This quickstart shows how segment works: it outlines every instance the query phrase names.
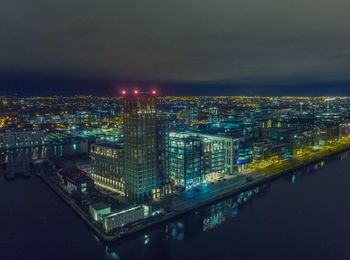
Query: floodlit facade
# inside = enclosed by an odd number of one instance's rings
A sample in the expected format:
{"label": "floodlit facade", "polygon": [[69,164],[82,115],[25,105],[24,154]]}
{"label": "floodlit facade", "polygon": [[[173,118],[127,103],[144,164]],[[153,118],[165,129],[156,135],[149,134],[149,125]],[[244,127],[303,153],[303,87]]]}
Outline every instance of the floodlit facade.
{"label": "floodlit facade", "polygon": [[170,132],[170,139],[169,158],[170,162],[169,171],[174,186],[182,186],[187,189],[215,179],[221,177],[225,174],[233,175],[242,172],[252,160],[252,149],[248,142],[244,142],[244,138],[235,138],[228,136],[221,136],[208,134],[204,134],[200,132],[195,132],[187,131],[185,132]]}
{"label": "floodlit facade", "polygon": [[196,135],[204,139],[205,144],[206,160],[207,165],[206,170],[206,174],[213,173],[221,173],[223,172],[231,175],[240,172],[236,163],[238,161],[236,159],[238,155],[239,151],[240,145],[244,140],[244,138],[226,136],[222,135],[223,136],[202,133],[192,132],[188,132],[194,135]]}
{"label": "floodlit facade", "polygon": [[167,117],[165,114],[157,114],[157,147],[156,151],[157,155],[157,175],[158,173],[157,180],[157,190],[156,195],[157,197],[169,194],[172,192],[172,187],[170,183],[169,172],[169,125]]}
{"label": "floodlit facade", "polygon": [[125,226],[136,221],[143,219],[145,216],[144,207],[142,206],[138,206],[136,207],[114,213],[108,215],[103,218],[103,227],[105,231],[105,232],[109,232],[115,229],[124,227]]}
{"label": "floodlit facade", "polygon": [[111,144],[107,143],[105,144],[93,144],[91,147],[91,153],[90,151],[92,169],[91,170],[91,176],[94,180],[96,184],[111,190],[119,192],[125,194],[125,187],[124,164],[124,149],[122,145],[116,144]]}
{"label": "floodlit facade", "polygon": [[183,188],[188,189],[202,184],[204,179],[203,151],[203,144],[201,139],[187,134],[175,133],[170,133],[170,152],[169,156],[170,166],[170,176],[172,180],[174,186],[182,187]]}
{"label": "floodlit facade", "polygon": [[103,220],[103,216],[105,216],[111,214],[111,207],[108,205],[102,202],[99,202],[89,205],[89,212],[92,219],[98,222]]}
{"label": "floodlit facade", "polygon": [[216,177],[220,174],[224,173],[225,169],[225,144],[223,141],[219,140],[212,140],[208,138],[204,137],[206,138],[202,138],[203,142],[203,160],[205,177],[206,179],[210,179],[212,177]]}
{"label": "floodlit facade", "polygon": [[150,94],[146,93],[140,93],[136,91],[131,95],[123,95],[124,152],[125,172],[125,186],[126,196],[133,201],[145,201],[159,197],[169,190],[164,188],[168,183],[167,160],[168,132],[166,118],[160,116],[156,110],[156,97],[155,92]]}

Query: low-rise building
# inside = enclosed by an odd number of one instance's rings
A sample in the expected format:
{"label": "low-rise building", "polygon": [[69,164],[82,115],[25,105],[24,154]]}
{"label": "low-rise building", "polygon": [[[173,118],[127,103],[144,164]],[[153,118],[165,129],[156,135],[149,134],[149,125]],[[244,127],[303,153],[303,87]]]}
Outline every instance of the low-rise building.
{"label": "low-rise building", "polygon": [[127,225],[142,219],[145,217],[144,207],[142,206],[139,206],[117,212],[107,215],[103,217],[103,227],[105,231],[105,232],[109,232],[115,229],[121,228],[126,226]]}
{"label": "low-rise building", "polygon": [[80,195],[84,195],[89,193],[94,190],[94,182],[87,174],[87,173],[79,169],[75,168],[73,169],[61,169],[56,172],[58,176],[61,181],[61,183],[67,191],[71,194],[76,193]]}
{"label": "low-rise building", "polygon": [[89,211],[91,218],[98,222],[103,220],[103,217],[107,215],[111,214],[111,207],[108,205],[102,202],[99,202],[89,205]]}
{"label": "low-rise building", "polygon": [[236,163],[238,154],[240,148],[240,144],[244,142],[244,137],[234,137],[222,135],[208,134],[200,132],[189,132],[193,135],[195,135],[203,139],[205,143],[205,151],[206,155],[205,158],[207,166],[208,166],[208,159],[211,166],[207,167],[206,168],[206,175],[217,172],[223,172],[230,175],[238,173],[238,167]]}

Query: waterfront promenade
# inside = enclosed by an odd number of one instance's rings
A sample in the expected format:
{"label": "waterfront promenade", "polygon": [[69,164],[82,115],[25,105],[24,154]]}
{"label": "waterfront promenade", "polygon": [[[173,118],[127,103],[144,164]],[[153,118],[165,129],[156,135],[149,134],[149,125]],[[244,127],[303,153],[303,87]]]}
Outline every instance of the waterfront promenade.
{"label": "waterfront promenade", "polygon": [[257,167],[249,173],[253,180],[248,183],[244,174],[225,178],[220,181],[217,181],[213,184],[207,184],[197,191],[193,190],[184,191],[180,195],[171,197],[158,203],[171,208],[175,211],[182,211],[208,202],[228,193],[234,193],[257,185],[270,180],[288,172],[300,169],[312,163],[325,159],[334,154],[345,150],[350,149],[349,138],[345,138],[336,145],[330,146],[326,146],[322,149],[307,152],[298,156],[293,159],[280,161],[277,163],[263,167]]}
{"label": "waterfront promenade", "polygon": [[301,169],[311,164],[327,159],[333,155],[350,149],[348,139],[344,139],[336,145],[311,152],[313,153],[308,152],[299,156],[292,160],[282,161],[276,164],[266,167],[256,168],[253,172],[249,173],[252,178],[249,182],[244,175],[233,176],[224,180],[215,182],[214,184],[208,184],[199,190],[195,190],[185,191],[180,194],[174,195],[161,200],[152,202],[153,206],[165,208],[166,212],[157,216],[146,219],[142,222],[133,224],[123,230],[123,232],[117,232],[113,234],[106,234],[96,226],[86,213],[83,212],[75,202],[47,177],[42,177],[43,181],[51,187],[66,203],[70,205],[75,212],[92,228],[101,239],[107,242],[115,241],[121,238],[141,231],[154,225],[157,225],[186,213],[216,202],[226,198],[234,194],[239,193],[270,181],[284,174]]}
{"label": "waterfront promenade", "polygon": [[292,160],[281,161],[278,163],[267,167],[257,168],[256,171],[249,173],[252,177],[252,181],[247,181],[244,175],[235,176],[224,181],[218,182],[202,187],[200,191],[191,190],[182,192],[180,195],[170,197],[166,199],[154,203],[154,205],[162,206],[166,208],[171,208],[172,211],[163,216],[145,223],[134,226],[125,233],[128,234],[132,234],[140,231],[153,225],[159,224],[198,208],[211,204],[226,198],[234,194],[239,193],[263,184],[277,178],[282,175],[299,170],[311,164],[327,159],[336,154],[350,149],[349,138],[345,138],[335,145],[327,146],[322,149],[316,150],[312,152],[308,152],[299,156]]}

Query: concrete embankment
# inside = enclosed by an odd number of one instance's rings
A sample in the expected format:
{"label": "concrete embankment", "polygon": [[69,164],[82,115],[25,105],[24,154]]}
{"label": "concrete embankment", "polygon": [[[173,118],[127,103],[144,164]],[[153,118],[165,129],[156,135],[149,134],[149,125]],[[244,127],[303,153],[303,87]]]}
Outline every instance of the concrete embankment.
{"label": "concrete embankment", "polygon": [[286,166],[286,169],[273,173],[268,173],[264,174],[258,173],[252,174],[254,180],[236,185],[232,183],[227,185],[227,189],[220,190],[212,196],[204,201],[201,201],[197,203],[189,203],[180,209],[161,216],[158,216],[144,223],[131,227],[121,235],[109,235],[100,230],[71,198],[59,187],[55,184],[46,176],[40,176],[43,181],[63,199],[66,203],[70,205],[75,212],[88,224],[103,241],[108,242],[116,241],[122,237],[133,235],[153,226],[158,225],[187,213],[194,211],[202,207],[210,205],[234,195],[257,187],[273,180],[281,176],[304,168],[315,163],[326,160],[335,155],[350,149],[349,145],[330,151],[327,155],[319,156],[315,158],[303,161],[296,162],[291,166]]}
{"label": "concrete embankment", "polygon": [[51,181],[48,177],[41,175],[40,174],[40,179],[52,189],[62,200],[70,206],[77,215],[83,219],[88,226],[94,230],[94,231],[98,236],[98,237],[104,241],[108,242],[117,240],[120,237],[116,235],[109,235],[104,233],[97,227],[94,224],[86,214],[76,203],[71,197],[67,194],[56,184]]}

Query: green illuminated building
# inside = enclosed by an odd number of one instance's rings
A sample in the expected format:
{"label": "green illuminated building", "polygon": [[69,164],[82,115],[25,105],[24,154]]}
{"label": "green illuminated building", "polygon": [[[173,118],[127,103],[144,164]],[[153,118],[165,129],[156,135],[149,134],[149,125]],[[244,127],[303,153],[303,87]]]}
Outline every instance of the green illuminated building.
{"label": "green illuminated building", "polygon": [[155,93],[150,94],[146,93],[140,93],[136,91],[131,95],[123,95],[123,113],[124,135],[124,154],[125,176],[125,184],[126,196],[133,201],[145,201],[162,196],[165,193],[170,192],[167,188],[168,180],[167,150],[168,144],[168,126],[166,118],[162,117],[156,110],[156,97]]}

